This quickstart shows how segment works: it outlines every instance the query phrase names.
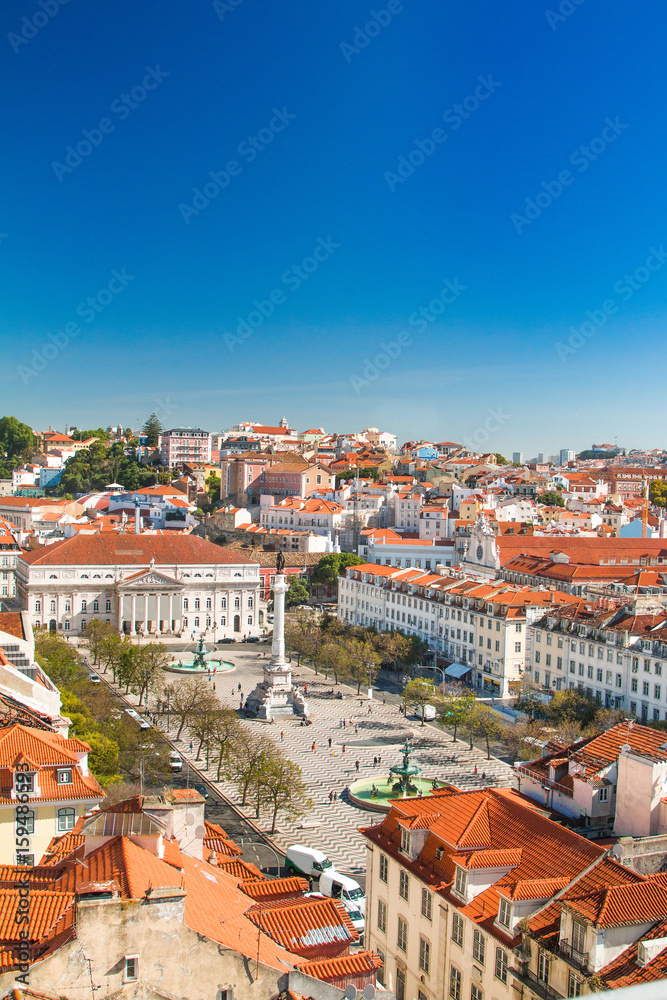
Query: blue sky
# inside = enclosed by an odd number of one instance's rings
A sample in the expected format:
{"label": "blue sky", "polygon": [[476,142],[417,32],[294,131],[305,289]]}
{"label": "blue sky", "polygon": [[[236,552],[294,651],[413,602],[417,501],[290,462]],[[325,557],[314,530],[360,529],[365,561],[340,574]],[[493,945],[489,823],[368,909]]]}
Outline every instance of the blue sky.
{"label": "blue sky", "polygon": [[375,5],[357,0],[169,0],[144,5],[120,0],[4,0],[0,14],[0,62],[3,194],[0,216],[0,409],[36,426],[137,424],[155,409],[167,425],[192,424],[219,431],[243,418],[344,431],[375,425],[407,438],[449,439],[527,455],[615,439],[627,446],[667,446],[663,417],[664,335],[661,324],[667,295],[664,64],[665,10],[663,4],[566,0],[550,6],[521,0],[381,0]]}

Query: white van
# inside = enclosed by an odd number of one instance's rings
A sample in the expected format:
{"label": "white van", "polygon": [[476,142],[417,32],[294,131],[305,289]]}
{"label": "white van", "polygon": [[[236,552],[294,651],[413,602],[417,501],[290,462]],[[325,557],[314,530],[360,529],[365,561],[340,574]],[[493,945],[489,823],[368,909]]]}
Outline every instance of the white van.
{"label": "white van", "polygon": [[286,852],[285,863],[287,871],[291,874],[304,875],[308,878],[319,879],[323,872],[333,870],[333,865],[323,852],[301,845],[291,845]]}
{"label": "white van", "polygon": [[365,898],[363,890],[355,880],[338,872],[332,868],[321,875],[319,883],[319,891],[325,895],[341,901],[349,912],[353,909],[359,910],[363,916],[365,912]]}
{"label": "white van", "polygon": [[176,751],[172,751],[169,755],[169,765],[172,772],[179,772],[182,770],[183,762],[181,757]]}

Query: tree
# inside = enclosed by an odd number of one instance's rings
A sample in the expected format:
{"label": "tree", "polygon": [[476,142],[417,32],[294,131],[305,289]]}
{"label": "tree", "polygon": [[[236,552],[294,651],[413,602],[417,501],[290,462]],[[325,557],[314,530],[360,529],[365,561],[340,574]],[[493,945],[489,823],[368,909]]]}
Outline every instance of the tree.
{"label": "tree", "polygon": [[508,460],[500,453],[495,454],[496,463],[499,465],[505,465],[510,464]]}
{"label": "tree", "polygon": [[170,711],[174,713],[179,721],[179,726],[176,737],[176,742],[180,741],[181,735],[184,728],[195,715],[205,710],[210,703],[215,697],[208,687],[202,687],[197,678],[190,678],[174,685],[170,701]]}
{"label": "tree", "polygon": [[[240,742],[242,733],[240,723],[235,713],[231,709],[223,708],[212,713],[210,743],[211,748],[217,755],[217,781],[221,781],[221,775],[229,773],[230,762],[235,749]],[[207,764],[208,762],[208,744],[207,746]]]}
{"label": "tree", "polygon": [[252,787],[257,796],[261,796],[261,786],[265,767],[267,763],[276,752],[276,747],[272,740],[265,736],[255,738],[248,730],[240,729],[238,739],[232,746],[229,763],[229,774],[236,785],[238,792],[241,797],[241,805],[246,806],[248,790]]}
{"label": "tree", "polygon": [[487,755],[487,759],[491,759],[490,740],[496,740],[502,733],[502,727],[499,719],[497,713],[487,706],[482,704],[477,704],[472,711],[471,716],[471,721],[473,734],[484,739],[486,743]]}
{"label": "tree", "polygon": [[286,606],[290,607],[296,604],[306,604],[310,595],[308,585],[304,579],[294,575],[290,575],[289,580],[289,587],[285,599]]}
{"label": "tree", "polygon": [[148,703],[149,687],[155,692],[163,682],[163,670],[172,661],[167,649],[163,643],[152,642],[142,647],[134,647],[138,649],[136,659],[133,679],[140,706],[143,700]]}
{"label": "tree", "polygon": [[333,673],[336,685],[348,676],[350,671],[350,652],[337,639],[328,639],[320,644],[315,655],[315,661],[327,678],[330,671]]}
{"label": "tree", "polygon": [[322,586],[332,587],[337,584],[338,577],[344,574],[347,567],[362,564],[365,560],[352,553],[331,553],[322,557],[315,567],[311,575],[311,583]]}
{"label": "tree", "polygon": [[91,748],[89,756],[89,764],[95,775],[105,787],[122,778],[118,773],[119,765],[119,747],[117,743],[101,733],[90,732],[86,734],[85,740]]}
{"label": "tree", "polygon": [[156,448],[158,444],[158,437],[162,434],[164,429],[163,426],[154,411],[149,417],[143,426],[142,433],[147,436],[147,445],[152,448]]}
{"label": "tree", "polygon": [[652,504],[663,508],[667,507],[667,482],[663,480],[654,480],[650,483],[649,490],[649,499]]}
{"label": "tree", "polygon": [[470,723],[472,712],[475,706],[475,698],[471,695],[464,694],[458,697],[451,697],[444,702],[443,710],[439,720],[440,726],[453,728],[453,741],[456,742],[458,729],[464,727]]}
{"label": "tree", "polygon": [[583,728],[594,723],[601,706],[590,696],[586,693],[577,689],[571,688],[557,692],[545,708],[545,717],[550,724],[557,727],[565,722],[576,722]]}
{"label": "tree", "polygon": [[426,705],[434,702],[436,703],[441,700],[441,696],[436,686],[432,682],[422,678],[414,678],[407,683],[402,694],[406,715],[408,705],[413,704],[420,710],[421,716],[421,725],[424,726],[425,722],[425,711]]}
{"label": "tree", "polygon": [[58,635],[50,632],[45,628],[35,629],[35,648],[37,660],[58,687],[72,682],[81,672],[81,666],[79,656],[75,648]]}
{"label": "tree", "polygon": [[298,659],[299,666],[301,655],[311,656],[315,653],[320,635],[320,631],[314,620],[312,612],[304,608],[297,608],[295,612],[286,618],[285,627],[285,638],[287,647],[297,653]]}
{"label": "tree", "polygon": [[36,438],[29,426],[20,422],[14,416],[3,416],[0,420],[0,454],[4,455],[8,460],[15,460],[30,457],[36,448]]}
{"label": "tree", "polygon": [[101,654],[105,648],[105,642],[111,637],[115,638],[117,634],[111,623],[95,618],[91,618],[81,631],[80,637],[83,642],[92,655],[94,664],[99,665]]}
{"label": "tree", "polygon": [[277,751],[270,759],[263,775],[266,791],[266,799],[272,810],[272,820],[270,832],[272,836],[276,831],[276,821],[279,812],[283,812],[289,821],[293,821],[306,814],[313,804],[312,800],[308,795],[300,767],[295,763],[289,760],[281,753]]}
{"label": "tree", "polygon": [[560,493],[556,491],[544,491],[537,496],[537,500],[541,503],[550,506],[556,506],[564,508],[566,505],[565,501]]}
{"label": "tree", "polygon": [[545,701],[541,694],[540,688],[531,681],[525,679],[514,703],[515,708],[525,713],[531,723],[535,718],[545,719]]}

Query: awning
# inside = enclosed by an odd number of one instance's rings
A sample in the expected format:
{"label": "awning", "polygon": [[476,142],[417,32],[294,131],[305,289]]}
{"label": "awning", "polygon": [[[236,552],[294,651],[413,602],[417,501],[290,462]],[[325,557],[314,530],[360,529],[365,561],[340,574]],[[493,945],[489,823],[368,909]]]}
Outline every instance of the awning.
{"label": "awning", "polygon": [[470,672],[472,667],[469,665],[457,663],[451,665],[445,669],[445,675],[455,678],[459,678]]}

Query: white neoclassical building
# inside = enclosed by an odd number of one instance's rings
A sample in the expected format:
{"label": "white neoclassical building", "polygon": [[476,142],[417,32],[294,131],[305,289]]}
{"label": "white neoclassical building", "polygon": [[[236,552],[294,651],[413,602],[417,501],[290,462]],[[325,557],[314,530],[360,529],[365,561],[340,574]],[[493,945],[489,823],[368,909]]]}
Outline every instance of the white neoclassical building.
{"label": "white neoclassical building", "polygon": [[17,562],[17,591],[35,626],[42,625],[61,633],[78,634],[92,617],[115,624],[119,632],[157,636],[190,632],[211,632],[214,638],[261,634],[264,623],[264,607],[260,605],[259,565],[248,558],[192,535],[114,534],[73,537],[30,552],[23,552]]}

